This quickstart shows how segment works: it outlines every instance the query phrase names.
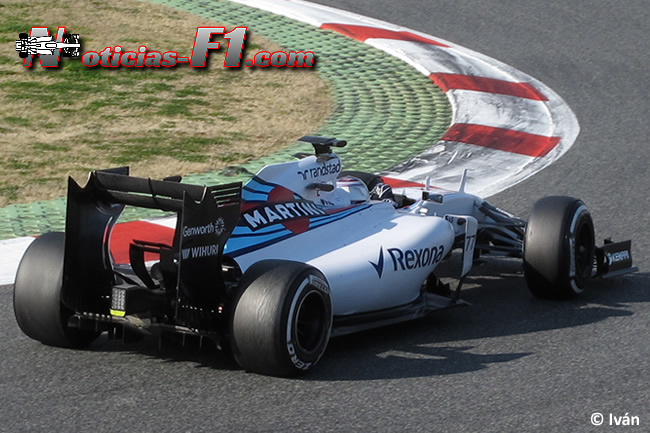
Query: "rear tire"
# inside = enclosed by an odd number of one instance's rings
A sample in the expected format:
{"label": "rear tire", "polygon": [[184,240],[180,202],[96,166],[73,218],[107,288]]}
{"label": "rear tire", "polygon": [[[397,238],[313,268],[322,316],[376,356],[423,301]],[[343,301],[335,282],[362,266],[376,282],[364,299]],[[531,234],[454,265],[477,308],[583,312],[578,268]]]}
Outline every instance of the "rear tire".
{"label": "rear tire", "polygon": [[595,251],[595,239],[593,222],[588,210],[582,201],[574,198],[558,196],[551,196],[539,200],[534,206],[527,225],[524,242],[524,272],[528,288],[534,296],[542,298],[564,299],[576,296],[583,292],[586,281],[590,278],[593,267]]}
{"label": "rear tire", "polygon": [[63,265],[65,245],[65,234],[60,232],[50,232],[39,237],[28,247],[19,265],[14,286],[14,313],[20,329],[28,336],[47,345],[60,347],[77,348],[86,346],[96,339],[99,333],[68,327],[68,319],[74,313],[63,305],[60,298],[63,281]]}
{"label": "rear tire", "polygon": [[297,375],[311,369],[323,355],[329,339],[332,323],[332,311],[329,287],[323,274],[316,269],[303,263],[280,260],[264,260],[253,265],[244,274],[240,282],[240,297],[235,300],[231,331],[231,341],[234,358],[240,366],[248,371],[267,375],[284,377]]}

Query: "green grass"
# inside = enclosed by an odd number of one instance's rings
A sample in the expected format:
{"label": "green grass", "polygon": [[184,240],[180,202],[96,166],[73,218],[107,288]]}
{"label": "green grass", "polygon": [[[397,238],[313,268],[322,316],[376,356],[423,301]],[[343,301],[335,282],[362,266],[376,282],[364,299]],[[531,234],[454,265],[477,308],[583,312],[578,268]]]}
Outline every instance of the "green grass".
{"label": "green grass", "polygon": [[34,169],[44,167],[48,163],[45,161],[37,161],[29,159],[25,159],[21,160],[14,158],[10,158],[8,161],[7,168],[21,171]]}
{"label": "green grass", "polygon": [[[80,60],[61,57],[57,68],[40,68],[38,58],[33,59],[31,68],[23,68],[13,44],[19,33],[28,32],[32,26],[47,26],[51,34],[61,25],[65,25],[68,32],[81,34],[82,51],[101,51],[103,47],[121,45],[126,52],[145,44],[150,51],[170,50],[187,56],[191,51],[197,24],[205,25],[197,17],[165,7],[127,0],[80,2],[69,0],[0,1],[0,162],[3,168],[3,177],[0,181],[0,207],[13,204],[17,198],[22,202],[52,197],[65,191],[65,177],[83,178],[89,169],[129,164],[138,175],[153,176],[160,172],[186,170],[185,174],[223,168],[225,164],[242,163],[260,156],[261,149],[268,149],[268,142],[288,142],[291,138],[279,137],[273,128],[256,132],[256,126],[272,118],[286,105],[292,106],[294,101],[286,95],[301,94],[294,91],[275,99],[273,90],[285,87],[288,74],[252,74],[248,71],[223,68],[224,51],[214,54],[209,68],[190,68],[183,66],[171,68],[85,67]],[[313,99],[328,100],[320,90],[320,79],[315,78],[299,88],[301,92],[312,90]],[[272,45],[252,34],[246,37],[259,41],[247,47],[255,50],[274,49]],[[254,110],[248,109],[258,99],[264,102]],[[300,80],[292,80],[285,88],[297,87]],[[164,25],[164,35],[154,30]],[[150,20],[141,20],[145,11]],[[255,131],[248,136],[241,131]]]}
{"label": "green grass", "polygon": [[87,142],[92,148],[108,152],[110,162],[117,165],[131,164],[135,162],[148,160],[161,155],[173,158],[179,161],[194,162],[203,162],[207,157],[206,149],[218,147],[219,160],[230,162],[243,158],[249,158],[253,155],[236,152],[230,152],[228,148],[233,142],[245,140],[245,136],[241,134],[225,134],[221,136],[200,137],[196,136],[169,137],[163,129],[138,136],[125,138],[119,142],[105,141],[89,138]]}
{"label": "green grass", "polygon": [[30,119],[24,117],[16,116],[7,116],[3,118],[4,122],[11,125],[28,127],[31,124]]}
{"label": "green grass", "polygon": [[187,96],[205,96],[206,92],[200,90],[194,86],[189,86],[182,89],[175,92],[174,92],[177,97],[182,98],[186,97]]}
{"label": "green grass", "polygon": [[14,33],[16,36],[20,33],[28,31],[35,23],[22,19],[16,16],[2,14],[4,15],[0,15],[0,33]]}
{"label": "green grass", "polygon": [[46,152],[69,152],[71,148],[61,145],[57,145],[46,143],[42,143],[38,142],[31,145],[34,150]]}
{"label": "green grass", "polygon": [[19,186],[11,184],[6,184],[2,183],[4,184],[0,184],[0,196],[4,196],[5,197],[9,200],[17,200],[18,198],[18,194]]}
{"label": "green grass", "polygon": [[[193,114],[192,106],[207,104],[206,100],[196,99],[189,96],[207,97],[207,93],[194,87],[184,87],[178,88],[169,82],[176,80],[159,72],[142,73],[138,70],[122,69],[118,75],[115,71],[103,69],[96,70],[86,69],[83,74],[76,74],[78,67],[66,67],[47,76],[43,82],[33,81],[30,76],[21,77],[22,79],[0,82],[0,90],[8,101],[35,104],[46,110],[60,109],[59,112],[65,113],[72,112],[65,109],[70,103],[92,99],[84,105],[85,112],[96,113],[103,108],[138,109],[147,109],[165,116],[189,116]],[[9,124],[29,126],[27,119],[14,116],[3,119]],[[82,65],[79,63],[66,62],[66,64]],[[129,90],[119,90],[126,87]]]}

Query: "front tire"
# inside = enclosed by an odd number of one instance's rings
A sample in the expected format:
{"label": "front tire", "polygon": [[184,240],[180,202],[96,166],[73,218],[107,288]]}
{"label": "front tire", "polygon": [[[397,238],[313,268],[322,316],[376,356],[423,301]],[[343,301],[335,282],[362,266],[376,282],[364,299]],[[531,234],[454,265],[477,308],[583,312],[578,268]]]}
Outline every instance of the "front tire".
{"label": "front tire", "polygon": [[316,269],[303,263],[280,260],[264,260],[253,265],[244,274],[240,282],[239,298],[235,300],[231,331],[231,339],[233,354],[239,365],[246,370],[267,375],[285,377],[298,375],[311,369],[323,355],[329,339],[332,323],[332,311],[329,286],[323,274]]}
{"label": "front tire", "polygon": [[59,347],[78,348],[86,346],[96,339],[99,333],[79,330],[68,326],[68,319],[74,313],[61,303],[61,290],[63,282],[63,265],[65,246],[65,234],[60,232],[49,232],[35,239],[25,252],[17,271],[14,287],[14,310],[16,319],[20,328],[27,336],[44,344]]}
{"label": "front tire", "polygon": [[551,196],[539,200],[534,206],[527,225],[524,242],[524,273],[529,289],[534,296],[542,298],[564,299],[576,296],[583,292],[586,281],[590,278],[593,267],[595,251],[595,239],[593,222],[588,210],[582,201],[574,198],[558,196]]}

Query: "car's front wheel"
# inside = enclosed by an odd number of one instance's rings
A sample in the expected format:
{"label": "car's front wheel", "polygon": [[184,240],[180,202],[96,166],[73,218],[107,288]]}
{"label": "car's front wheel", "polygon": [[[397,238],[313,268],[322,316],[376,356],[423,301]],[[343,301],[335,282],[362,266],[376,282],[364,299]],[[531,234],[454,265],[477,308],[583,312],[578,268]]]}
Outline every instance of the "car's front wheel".
{"label": "car's front wheel", "polygon": [[235,302],[231,325],[231,340],[233,355],[240,366],[248,371],[275,376],[293,376],[311,369],[323,355],[328,342],[332,324],[332,311],[329,286],[323,274],[313,267],[303,263],[280,260],[264,260],[253,265],[243,274],[239,287],[239,295]]}
{"label": "car's front wheel", "polygon": [[595,251],[595,239],[593,221],[587,208],[582,201],[574,198],[559,196],[551,196],[539,200],[534,206],[527,224],[524,242],[524,273],[527,284],[532,294],[542,298],[568,298],[580,294],[584,289],[585,284],[592,274]]}

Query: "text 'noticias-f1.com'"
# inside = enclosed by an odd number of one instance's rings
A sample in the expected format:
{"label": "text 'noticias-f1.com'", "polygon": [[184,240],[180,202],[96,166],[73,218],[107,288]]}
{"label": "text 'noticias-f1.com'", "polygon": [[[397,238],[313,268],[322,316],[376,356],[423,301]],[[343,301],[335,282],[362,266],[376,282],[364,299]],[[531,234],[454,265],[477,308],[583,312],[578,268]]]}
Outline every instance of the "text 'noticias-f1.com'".
{"label": "text 'noticias-f1.com'", "polygon": [[[32,67],[33,56],[38,56],[41,67],[58,68],[60,57],[81,58],[82,64],[88,68],[101,67],[111,68],[128,67],[140,68],[145,67],[164,68],[186,65],[197,68],[204,68],[208,66],[210,52],[221,49],[222,42],[214,39],[222,38],[227,43],[224,67],[237,68],[241,66],[247,27],[236,27],[227,33],[224,27],[197,27],[192,53],[189,57],[179,55],[176,51],[158,51],[150,50],[143,44],[135,50],[127,50],[120,46],[107,47],[100,51],[86,51],[81,54],[81,40],[79,35],[66,33],[66,27],[58,27],[56,34],[51,36],[47,27],[32,27],[30,33],[20,33],[16,45],[16,50],[23,59],[23,67]],[[259,51],[243,63],[247,67],[263,67],[308,68],[314,66],[315,56],[312,51]]]}

